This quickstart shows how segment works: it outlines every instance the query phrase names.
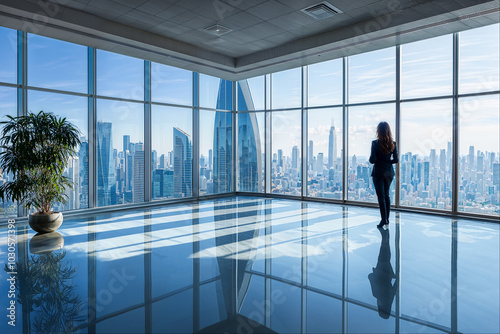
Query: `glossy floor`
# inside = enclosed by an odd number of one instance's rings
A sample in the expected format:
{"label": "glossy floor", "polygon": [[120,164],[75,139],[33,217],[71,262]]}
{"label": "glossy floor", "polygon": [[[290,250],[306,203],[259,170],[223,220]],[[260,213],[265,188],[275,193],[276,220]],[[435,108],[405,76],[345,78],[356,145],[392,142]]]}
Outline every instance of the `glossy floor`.
{"label": "glossy floor", "polygon": [[[15,250],[17,264],[2,271],[0,289],[2,314],[0,333],[48,332],[147,333],[233,332],[248,333],[272,331],[285,333],[500,333],[499,224],[410,213],[393,213],[389,230],[377,229],[378,209],[278,199],[265,199],[250,197],[232,197],[222,199],[66,219],[62,227],[50,237],[37,235],[24,225],[0,227],[0,260],[9,265],[9,251]],[[16,233],[17,245],[9,245],[9,237]],[[17,287],[10,293],[10,283]]]}

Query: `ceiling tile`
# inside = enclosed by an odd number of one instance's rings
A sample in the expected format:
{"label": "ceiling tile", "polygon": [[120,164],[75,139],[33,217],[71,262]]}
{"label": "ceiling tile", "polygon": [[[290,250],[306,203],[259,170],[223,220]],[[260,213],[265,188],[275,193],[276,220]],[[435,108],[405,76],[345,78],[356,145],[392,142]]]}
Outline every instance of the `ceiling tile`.
{"label": "ceiling tile", "polygon": [[148,14],[155,15],[165,10],[171,6],[172,6],[175,1],[171,0],[155,1],[150,0],[146,2],[137,7],[136,9]]}
{"label": "ceiling tile", "polygon": [[114,1],[106,0],[91,0],[88,5],[94,7],[98,8],[104,11],[109,13],[110,12],[117,15],[122,15],[130,11],[131,11],[132,8]]}
{"label": "ceiling tile", "polygon": [[230,28],[234,30],[240,30],[264,22],[264,21],[258,18],[253,15],[246,12],[240,12],[236,14],[226,18],[220,21],[219,23]]}
{"label": "ceiling tile", "polygon": [[154,15],[156,16],[167,20],[179,15],[185,12],[187,10],[178,6],[172,6]]}
{"label": "ceiling tile", "polygon": [[198,30],[202,30],[216,23],[215,21],[207,18],[201,17],[197,16],[199,17],[194,18],[191,20],[184,23],[183,22],[183,26],[193,29]]}
{"label": "ceiling tile", "polygon": [[270,23],[284,30],[289,30],[315,22],[313,18],[300,12],[293,12],[278,17],[268,21]]}
{"label": "ceiling tile", "polygon": [[245,34],[254,36],[258,39],[264,39],[268,37],[284,32],[282,31],[285,31],[269,23],[265,22],[263,22],[263,23],[246,28],[242,30],[241,29],[241,34]]}
{"label": "ceiling tile", "polygon": [[197,18],[197,15],[189,11],[186,11],[176,16],[169,19],[169,22],[179,24],[184,24],[184,23]]}
{"label": "ceiling tile", "polygon": [[276,17],[295,11],[295,9],[289,7],[277,1],[267,1],[255,6],[248,9],[247,11],[257,17],[265,21],[270,20]]}

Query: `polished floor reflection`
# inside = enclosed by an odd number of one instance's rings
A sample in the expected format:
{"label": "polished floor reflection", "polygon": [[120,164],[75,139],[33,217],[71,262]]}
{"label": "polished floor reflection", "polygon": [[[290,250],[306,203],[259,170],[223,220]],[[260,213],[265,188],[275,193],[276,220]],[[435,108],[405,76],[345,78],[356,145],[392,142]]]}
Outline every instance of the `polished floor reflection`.
{"label": "polished floor reflection", "polygon": [[[63,226],[54,234],[38,236],[25,225],[0,227],[0,255],[2,263],[9,264],[9,236],[16,235],[16,263],[2,271],[0,285],[2,310],[12,317],[2,317],[0,333],[58,333],[62,332],[105,333],[368,333],[499,333],[500,296],[499,239],[500,224],[411,213],[395,213],[388,230],[375,228],[379,218],[377,209],[289,200],[248,197],[230,197],[221,199],[65,219]],[[15,291],[9,297],[10,283],[15,283]],[[14,299],[14,311],[7,311]]]}

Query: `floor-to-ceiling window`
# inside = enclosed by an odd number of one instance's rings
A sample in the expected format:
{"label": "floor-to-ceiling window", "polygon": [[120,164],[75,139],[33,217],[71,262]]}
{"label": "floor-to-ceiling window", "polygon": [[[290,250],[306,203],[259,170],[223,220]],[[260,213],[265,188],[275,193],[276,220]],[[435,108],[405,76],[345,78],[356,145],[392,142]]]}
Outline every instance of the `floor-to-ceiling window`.
{"label": "floor-to-ceiling window", "polygon": [[[494,215],[500,215],[500,94],[498,94],[500,84],[499,65],[500,61],[499,52],[499,24],[462,32],[459,35],[459,81],[458,90],[461,95],[469,94],[487,94],[476,97],[472,95],[460,97],[458,101],[459,142],[458,157],[458,211]],[[497,92],[493,94],[485,93]]]}
{"label": "floor-to-ceiling window", "polygon": [[343,152],[343,63],[342,59],[337,59],[308,66],[307,89],[307,107],[311,108],[307,112],[308,121],[307,144],[307,196],[319,197],[342,200],[343,174],[342,158]]}
{"label": "floor-to-ceiling window", "polygon": [[[1,27],[0,28],[0,56],[0,121],[7,121],[6,115],[15,116],[17,115],[17,90],[14,85],[16,84],[17,80],[17,31]],[[0,219],[17,216],[17,207],[12,201],[6,200],[1,203],[0,208]],[[13,177],[12,173],[6,173],[0,170],[0,183],[11,181]]]}
{"label": "floor-to-ceiling window", "polygon": [[265,138],[264,134],[265,128],[265,89],[265,77],[262,76],[245,80],[239,81],[236,87],[237,90],[236,95],[237,100],[236,104],[236,108],[238,112],[237,119],[237,161],[236,190],[244,192],[265,192]]}
{"label": "floor-to-ceiling window", "polygon": [[377,104],[373,102],[390,101],[395,101],[396,55],[395,48],[389,48],[353,56],[348,58],[348,122],[349,126],[348,130],[348,195],[346,199],[350,200],[376,202],[376,195],[371,179],[372,164],[368,161],[370,155],[371,141],[376,139],[376,126],[383,121],[388,122],[391,127],[394,137],[396,128],[395,119],[395,103]]}
{"label": "floor-to-ceiling window", "polygon": [[296,68],[272,74],[271,81],[271,106],[273,110],[286,109],[289,110],[272,111],[271,117],[272,121],[271,143],[272,147],[271,184],[271,192],[277,194],[294,195],[301,196],[302,170],[302,157],[301,134],[302,130],[301,109],[291,109],[294,108],[300,108],[302,104],[301,94],[302,90],[301,82],[302,78],[301,68]]}
{"label": "floor-to-ceiling window", "polygon": [[[72,121],[81,131],[82,144],[64,172],[78,185],[68,194],[70,201],[65,205],[56,205],[58,210],[63,210],[155,200],[239,191],[272,193],[371,202],[375,201],[368,160],[370,143],[375,137],[375,128],[379,121],[388,121],[400,141],[399,188],[393,182],[392,199],[399,195],[396,205],[491,215],[499,215],[500,190],[499,129],[498,121],[499,87],[498,24],[375,51],[323,62],[245,80],[235,83],[214,77],[109,52],[31,34],[24,34],[27,43],[18,43],[18,31],[0,28],[2,66],[0,73],[1,115],[42,110],[51,111]],[[18,54],[27,45],[27,62],[18,64]],[[16,206],[3,202],[3,208],[15,216]],[[90,134],[95,134],[95,147],[90,146]],[[193,184],[198,178],[200,187],[193,190]],[[13,176],[1,173],[2,181]],[[454,165],[457,173],[456,184],[453,175]],[[26,70],[26,83],[20,74]],[[395,67],[400,56],[400,68]],[[95,167],[95,175],[89,171]]]}
{"label": "floor-to-ceiling window", "polygon": [[[452,161],[453,157],[452,140],[453,102],[451,98],[442,98],[451,96],[453,84],[453,44],[452,35],[443,36],[403,45],[401,47],[401,97],[403,101],[401,105],[401,141],[400,145],[401,169],[401,178],[400,205],[450,210],[452,206]],[[421,99],[416,102],[411,99]]]}
{"label": "floor-to-ceiling window", "polygon": [[59,117],[64,117],[79,129],[81,144],[76,150],[77,154],[69,159],[64,173],[73,183],[73,189],[66,189],[67,200],[66,204],[54,203],[54,209],[58,211],[87,208],[89,191],[88,176],[89,169],[88,160],[88,104],[86,95],[87,91],[88,73],[87,47],[32,34],[27,35],[27,84],[30,88],[27,92],[27,113],[49,112]]}
{"label": "floor-to-ceiling window", "polygon": [[96,149],[97,161],[97,206],[103,206],[130,203],[137,203],[144,202],[145,191],[144,187],[145,167],[144,124],[144,98],[144,61],[139,59],[104,51],[98,49],[96,60],[96,88],[98,96],[108,98],[98,98],[96,104],[96,115],[97,120],[96,129],[97,145]]}
{"label": "floor-to-ceiling window", "polygon": [[192,197],[192,160],[193,145],[192,122],[192,81],[193,76],[192,72],[152,62],[151,69],[151,99],[153,103],[151,109],[151,127],[152,147],[151,156],[152,184],[151,189],[152,199],[160,199]]}
{"label": "floor-to-ceiling window", "polygon": [[233,191],[232,183],[233,173],[233,142],[232,135],[233,131],[232,112],[232,82],[207,75],[199,75],[199,102],[200,110],[199,114],[200,134],[199,158],[200,164],[199,170],[200,174],[199,191],[201,195],[210,194],[227,193]]}

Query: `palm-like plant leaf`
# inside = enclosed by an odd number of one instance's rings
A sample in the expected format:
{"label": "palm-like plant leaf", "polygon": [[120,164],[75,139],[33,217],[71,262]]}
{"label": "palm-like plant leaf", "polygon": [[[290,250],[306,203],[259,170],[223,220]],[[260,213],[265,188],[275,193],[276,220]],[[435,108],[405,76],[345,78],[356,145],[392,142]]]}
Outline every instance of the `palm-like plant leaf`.
{"label": "palm-like plant leaf", "polygon": [[7,182],[0,186],[0,200],[10,199],[23,204],[28,208],[34,207],[41,212],[49,212],[53,203],[58,202],[66,203],[67,199],[65,189],[73,187],[73,182],[62,175],[69,159],[76,154],[75,148],[80,145],[79,130],[64,118],[59,118],[52,114],[41,111],[37,114],[31,113],[25,116],[14,117],[8,116],[8,120],[0,123],[3,127],[0,133],[0,149],[0,169],[8,173],[13,173],[15,177],[13,181]]}

